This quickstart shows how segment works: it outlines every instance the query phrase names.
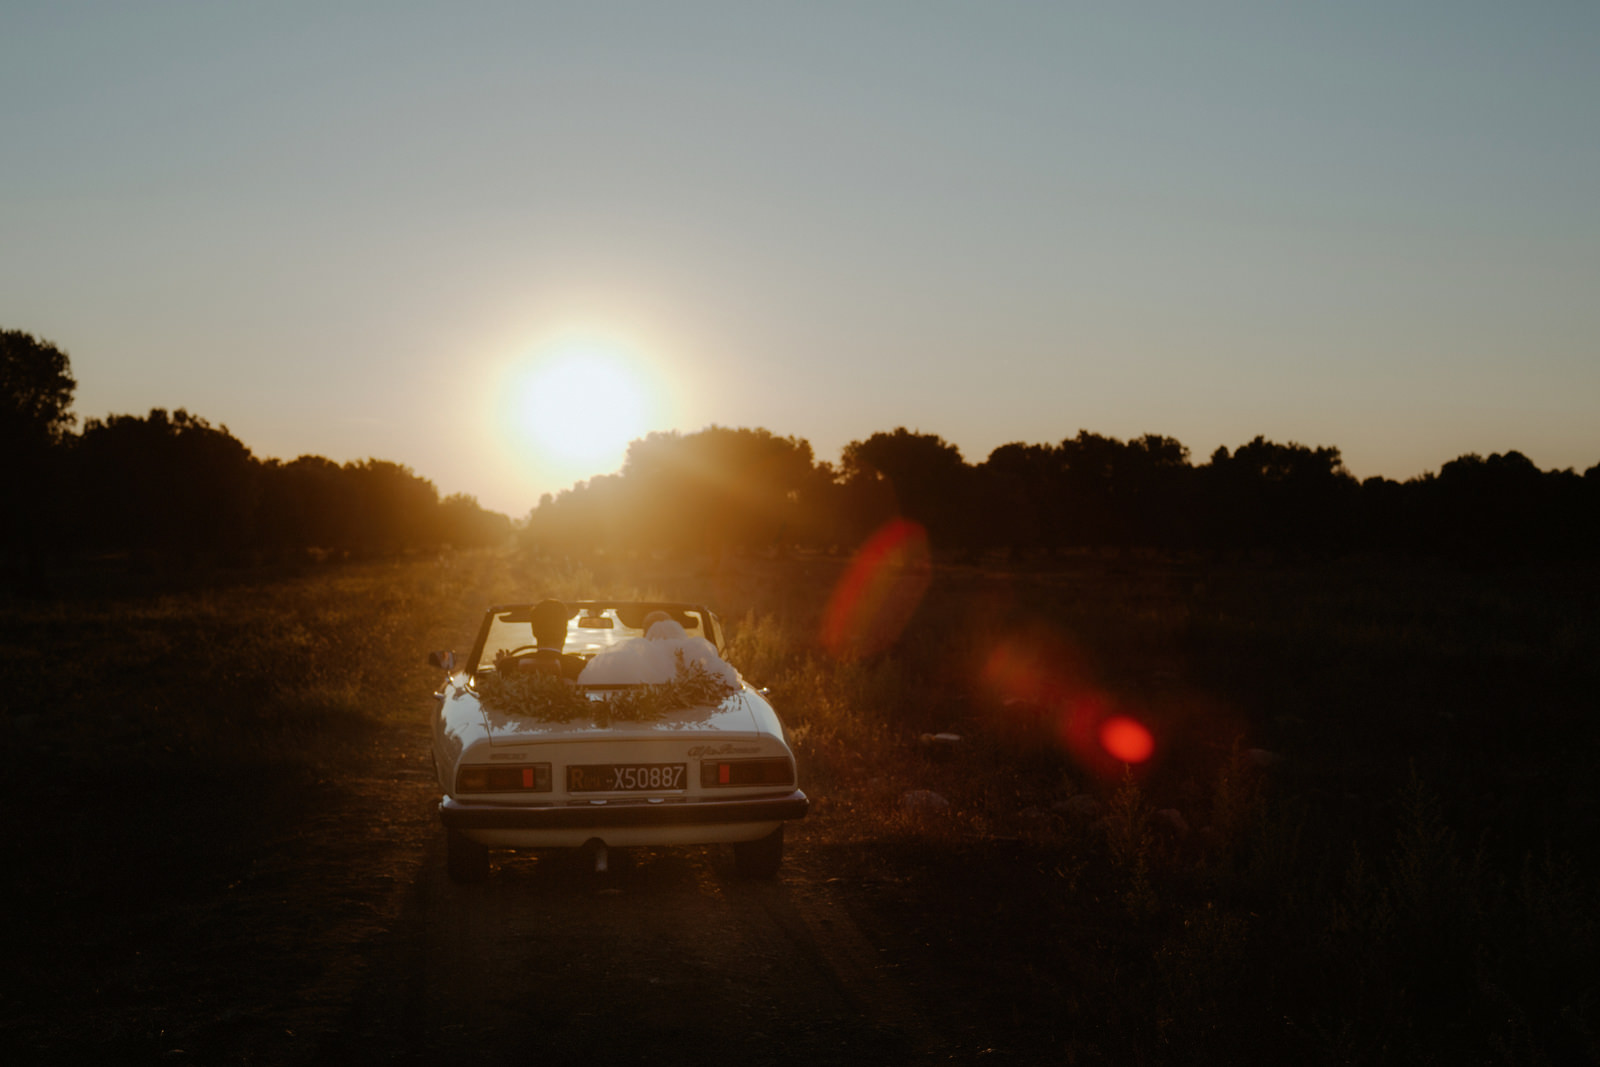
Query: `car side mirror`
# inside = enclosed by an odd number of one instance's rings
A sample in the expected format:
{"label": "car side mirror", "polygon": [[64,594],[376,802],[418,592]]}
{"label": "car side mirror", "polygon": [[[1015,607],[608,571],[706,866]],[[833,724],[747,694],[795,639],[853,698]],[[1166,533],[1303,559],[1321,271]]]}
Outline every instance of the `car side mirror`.
{"label": "car side mirror", "polygon": [[434,651],[429,654],[428,661],[431,666],[449,672],[453,672],[455,667],[455,653],[451,651]]}

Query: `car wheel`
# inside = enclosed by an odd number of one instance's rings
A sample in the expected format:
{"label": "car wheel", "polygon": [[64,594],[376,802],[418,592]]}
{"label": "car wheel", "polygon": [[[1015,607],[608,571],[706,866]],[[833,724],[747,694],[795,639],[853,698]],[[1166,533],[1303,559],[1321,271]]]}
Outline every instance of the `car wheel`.
{"label": "car wheel", "polygon": [[488,849],[459,831],[447,830],[447,871],[451,880],[458,883],[478,883],[486,880],[489,872]]}
{"label": "car wheel", "polygon": [[782,824],[765,837],[754,841],[735,843],[734,850],[736,867],[740,875],[750,878],[771,879],[775,877],[782,860],[784,835]]}

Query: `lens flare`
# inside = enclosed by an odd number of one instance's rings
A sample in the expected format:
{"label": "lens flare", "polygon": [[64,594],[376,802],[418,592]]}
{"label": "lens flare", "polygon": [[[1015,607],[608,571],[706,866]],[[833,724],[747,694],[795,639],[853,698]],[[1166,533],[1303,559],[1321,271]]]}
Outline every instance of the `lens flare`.
{"label": "lens flare", "polygon": [[925,593],[930,577],[930,560],[926,532],[918,523],[896,518],[878,530],[857,552],[834,589],[824,613],[820,638],[825,649],[834,656],[866,655],[885,649],[899,637]]}
{"label": "lens flare", "polygon": [[1127,766],[1146,763],[1155,755],[1155,739],[1151,730],[1092,679],[1092,674],[1077,645],[1051,626],[1025,626],[1005,635],[985,660],[981,675],[985,688],[999,700],[1000,728],[1015,731],[1022,737],[1047,737],[1062,749],[1084,770],[1111,781],[1119,777]]}
{"label": "lens flare", "polygon": [[1106,719],[1100,724],[1098,733],[1100,742],[1106,752],[1119,761],[1129,764],[1143,763],[1150,758],[1154,751],[1154,740],[1152,734],[1142,723],[1126,716],[1117,715]]}

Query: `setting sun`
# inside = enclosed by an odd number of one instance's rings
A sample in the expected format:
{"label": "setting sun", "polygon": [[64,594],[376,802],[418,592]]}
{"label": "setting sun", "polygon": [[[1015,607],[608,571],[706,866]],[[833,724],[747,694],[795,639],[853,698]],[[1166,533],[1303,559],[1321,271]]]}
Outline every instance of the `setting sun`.
{"label": "setting sun", "polygon": [[530,360],[511,375],[503,399],[503,424],[519,447],[533,451],[527,458],[581,477],[608,472],[621,464],[629,442],[647,433],[653,413],[653,391],[647,386],[641,364],[624,345],[592,339],[564,339],[537,350]]}

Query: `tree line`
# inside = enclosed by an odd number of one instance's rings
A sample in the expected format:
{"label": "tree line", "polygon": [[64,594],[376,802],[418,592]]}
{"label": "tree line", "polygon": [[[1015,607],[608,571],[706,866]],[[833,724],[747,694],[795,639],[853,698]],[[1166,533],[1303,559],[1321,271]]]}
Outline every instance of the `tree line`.
{"label": "tree line", "polygon": [[852,547],[894,515],[922,523],[935,550],[957,553],[1127,549],[1245,551],[1321,555],[1363,553],[1445,556],[1475,562],[1592,558],[1600,541],[1600,463],[1583,472],[1540,469],[1521,453],[1460,456],[1432,472],[1401,482],[1377,476],[1359,482],[1345,469],[1338,448],[1269,441],[1261,436],[1196,465],[1181,441],[1151,433],[1126,441],[1085,431],[1054,444],[1006,443],[976,465],[938,435],[898,428],[846,444],[838,465],[817,461],[807,440],[755,429],[713,426],[693,434],[657,433],[632,443],[620,472],[590,479],[538,502],[523,535],[541,551],[578,554],[599,546],[624,551],[714,551],[782,546]]}
{"label": "tree line", "polygon": [[467,547],[502,543],[512,531],[509,517],[483,509],[471,495],[441,496],[433,484],[402,465],[377,459],[339,464],[320,456],[303,456],[288,462],[258,458],[225,428],[182,410],[86,419],[80,430],[71,409],[75,385],[67,355],[54,345],[18,330],[0,330],[0,456],[10,487],[0,530],[0,550],[23,567],[66,552],[122,554],[181,563],[240,561],[315,553],[354,556],[380,556],[447,545]]}
{"label": "tree line", "polygon": [[[541,498],[520,533],[534,551],[577,556],[603,550],[682,553],[782,547],[851,548],[897,515],[921,523],[934,550],[952,553],[1132,549],[1434,555],[1478,561],[1592,558],[1600,541],[1600,463],[1584,471],[1539,469],[1523,454],[1463,455],[1404,483],[1376,476],[1359,482],[1344,468],[1338,448],[1255,439],[1196,464],[1181,441],[1151,433],[1126,441],[1085,431],[1056,443],[1008,443],[975,465],[938,435],[898,428],[846,444],[837,463],[818,460],[807,440],[759,429],[712,426],[694,433],[653,433],[630,444],[622,468]],[[361,557],[502,543],[512,531],[511,520],[460,494],[441,498],[433,484],[402,465],[376,459],[340,464],[319,456],[261,460],[226,429],[182,410],[88,419],[79,430],[71,408],[75,385],[66,353],[21,331],[0,331],[0,455],[10,488],[0,527],[0,552],[17,561],[62,552],[128,553],[187,561],[271,558],[312,552]]]}

